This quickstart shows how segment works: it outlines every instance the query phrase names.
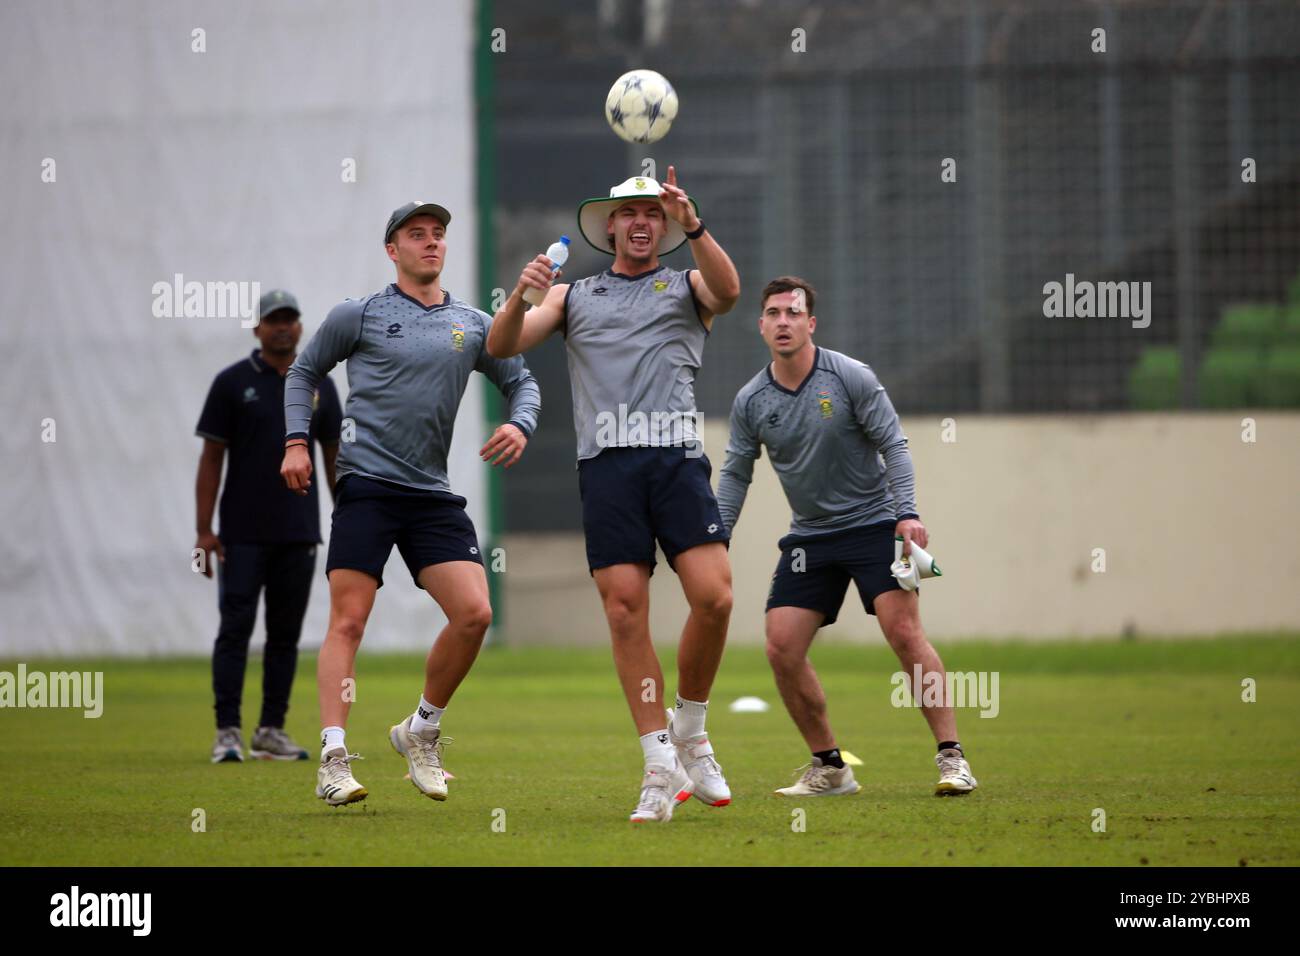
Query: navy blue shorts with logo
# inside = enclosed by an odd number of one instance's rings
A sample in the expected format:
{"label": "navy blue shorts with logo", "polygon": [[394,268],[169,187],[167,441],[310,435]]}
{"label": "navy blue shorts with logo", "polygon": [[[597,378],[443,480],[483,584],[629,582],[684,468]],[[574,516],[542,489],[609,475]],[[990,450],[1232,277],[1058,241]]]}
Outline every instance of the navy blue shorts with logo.
{"label": "navy blue shorts with logo", "polygon": [[873,601],[880,593],[901,588],[889,569],[894,559],[895,522],[889,521],[814,537],[786,536],[778,543],[782,553],[774,574],[766,608],[795,607],[824,612],[823,627],[835,623],[851,580],[855,583],[864,607],[868,613],[874,614]]}
{"label": "navy blue shorts with logo", "polygon": [[677,447],[618,447],[604,449],[597,457],[579,461],[579,480],[589,571],[624,563],[647,563],[654,571],[656,540],[672,568],[677,555],[690,548],[713,541],[726,543],[728,538],[710,482],[711,465],[706,456],[688,457],[688,449]]}
{"label": "navy blue shorts with logo", "polygon": [[452,561],[482,562],[476,531],[465,509],[465,499],[451,494],[425,491],[358,475],[348,475],[339,480],[325,574],[339,568],[363,571],[383,585],[382,573],[395,544],[418,588],[418,572],[431,565]]}

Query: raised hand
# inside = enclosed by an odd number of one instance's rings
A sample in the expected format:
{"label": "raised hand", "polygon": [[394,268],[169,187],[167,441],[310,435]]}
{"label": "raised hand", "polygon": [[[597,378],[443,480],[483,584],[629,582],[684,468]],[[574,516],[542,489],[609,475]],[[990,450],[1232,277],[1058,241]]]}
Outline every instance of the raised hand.
{"label": "raised hand", "polygon": [[667,215],[689,232],[694,230],[699,224],[698,217],[687,193],[677,185],[675,166],[669,165],[666,182],[662,183],[659,198]]}

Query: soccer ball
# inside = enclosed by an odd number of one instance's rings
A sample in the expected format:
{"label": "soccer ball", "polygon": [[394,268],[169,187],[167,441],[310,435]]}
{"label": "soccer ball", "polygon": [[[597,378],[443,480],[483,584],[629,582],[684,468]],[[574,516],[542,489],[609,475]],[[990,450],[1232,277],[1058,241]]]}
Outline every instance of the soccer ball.
{"label": "soccer ball", "polygon": [[672,86],[660,73],[649,70],[633,70],[620,77],[612,86],[605,101],[605,116],[612,130],[626,142],[643,144],[654,143],[667,134],[678,111],[678,98]]}

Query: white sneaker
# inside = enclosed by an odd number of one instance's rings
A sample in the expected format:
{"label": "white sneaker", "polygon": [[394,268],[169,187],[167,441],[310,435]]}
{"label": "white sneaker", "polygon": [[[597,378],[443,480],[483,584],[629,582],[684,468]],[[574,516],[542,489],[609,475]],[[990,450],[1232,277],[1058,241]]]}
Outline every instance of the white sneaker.
{"label": "white sneaker", "polygon": [[673,719],[670,711],[668,721],[670,740],[676,749],[679,762],[692,784],[691,792],[680,791],[675,798],[678,802],[684,802],[691,795],[711,806],[720,807],[728,805],[731,801],[731,793],[710,744],[706,733],[687,738],[677,737],[673,730]]}
{"label": "white sneaker", "polygon": [[675,803],[689,798],[692,782],[679,765],[671,769],[659,767],[647,767],[643,779],[639,802],[629,819],[635,823],[652,821],[667,822],[671,819]]}
{"label": "white sneaker", "polygon": [[342,747],[327,751],[318,770],[318,781],[316,787],[316,796],[331,806],[338,806],[363,800],[367,795],[365,788],[352,776],[349,764],[353,759],[363,759],[357,754],[348,754]]}
{"label": "white sneaker", "polygon": [[849,795],[858,793],[861,788],[854,778],[851,767],[836,768],[826,764],[819,758],[814,756],[810,765],[800,769],[802,774],[796,783],[790,786],[776,789],[774,794],[784,796],[816,796]]}
{"label": "white sneaker", "polygon": [[396,752],[407,758],[410,780],[419,791],[434,800],[444,801],[447,796],[446,776],[442,766],[442,746],[451,742],[451,738],[442,738],[439,730],[414,733],[409,729],[413,714],[390,729],[390,741]]}
{"label": "white sneaker", "polygon": [[935,793],[940,796],[965,795],[976,789],[978,785],[961,750],[950,748],[939,752],[934,759],[940,770],[940,779],[937,783]]}

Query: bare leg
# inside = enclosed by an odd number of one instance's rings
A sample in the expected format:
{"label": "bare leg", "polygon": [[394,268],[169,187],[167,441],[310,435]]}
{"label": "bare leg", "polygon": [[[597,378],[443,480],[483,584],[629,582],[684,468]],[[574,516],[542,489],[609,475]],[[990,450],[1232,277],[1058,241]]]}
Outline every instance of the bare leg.
{"label": "bare leg", "polygon": [[[946,680],[944,666],[938,654],[925,637],[919,615],[919,595],[915,592],[896,590],[882,593],[874,599],[874,610],[886,639],[901,663],[911,686],[915,667],[919,663],[923,676],[936,672],[946,688]],[[923,706],[922,711],[937,742],[958,740],[955,716],[951,701],[945,700],[943,707]],[[921,688],[912,687],[912,694],[919,699]]]}
{"label": "bare leg", "polygon": [[[329,575],[331,609],[327,634],[318,656],[317,676],[319,701],[322,727],[336,726],[345,727],[353,694],[345,691],[355,686],[355,659],[376,594],[378,582],[366,573],[349,569],[335,569]],[[344,685],[349,678],[352,684]]]}
{"label": "bare leg", "polygon": [[610,630],[615,666],[639,736],[665,728],[664,685],[662,671],[649,633],[649,566],[645,564],[620,564],[596,570],[593,575],[601,597]]}
{"label": "bare leg", "polygon": [[484,635],[492,620],[487,581],[483,566],[475,562],[451,561],[423,567],[418,576],[418,582],[439,605],[448,619],[448,623],[439,634],[427,657],[423,697],[436,707],[445,708],[455,691],[472,666],[481,647]]}
{"label": "bare leg", "polygon": [[678,694],[689,701],[707,702],[723,654],[732,605],[731,573],[726,548],[722,543],[709,543],[692,548],[676,556],[674,566],[690,608],[678,648]]}
{"label": "bare leg", "polygon": [[776,607],[766,613],[767,655],[779,690],[788,712],[812,753],[833,749],[836,745],[828,718],[825,694],[807,654],[813,639],[825,616],[822,612],[797,607]]}

